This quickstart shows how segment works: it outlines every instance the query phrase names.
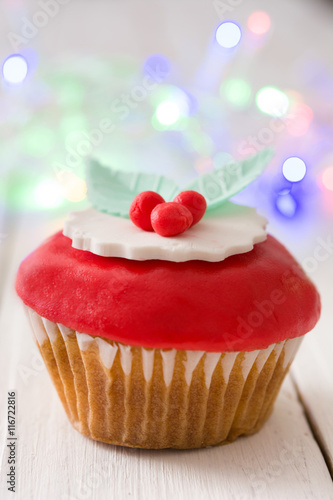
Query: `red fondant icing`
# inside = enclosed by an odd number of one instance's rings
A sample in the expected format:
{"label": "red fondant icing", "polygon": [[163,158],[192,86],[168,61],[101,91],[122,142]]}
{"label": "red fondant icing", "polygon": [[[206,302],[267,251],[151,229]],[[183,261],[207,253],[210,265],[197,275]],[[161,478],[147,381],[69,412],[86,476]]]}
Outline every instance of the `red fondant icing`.
{"label": "red fondant icing", "polygon": [[23,301],[43,317],[81,332],[108,338],[128,344],[150,347],[216,351],[251,350],[264,348],[273,343],[302,335],[311,330],[317,321],[320,313],[320,300],[316,289],[290,254],[277,240],[269,235],[265,242],[257,244],[251,252],[230,257],[219,263],[196,261],[180,263],[156,260],[142,261],[100,257],[89,252],[73,249],[70,240],[59,232],[49,239],[22,262],[17,276],[16,289]]}

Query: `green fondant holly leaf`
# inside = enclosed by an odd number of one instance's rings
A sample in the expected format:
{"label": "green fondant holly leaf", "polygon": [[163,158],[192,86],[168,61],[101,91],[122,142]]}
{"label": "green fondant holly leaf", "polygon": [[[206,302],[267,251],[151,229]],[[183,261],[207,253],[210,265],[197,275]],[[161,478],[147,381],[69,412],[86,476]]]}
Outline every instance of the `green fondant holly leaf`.
{"label": "green fondant holly leaf", "polygon": [[[91,160],[87,169],[87,175],[88,197],[93,206],[99,211],[114,215],[128,218],[129,208],[135,196],[143,191],[149,190],[157,192],[167,201],[172,201],[180,191],[178,187],[172,180],[160,175],[129,172],[125,172],[102,166],[97,160]],[[239,192],[260,175],[271,159],[274,153],[272,149],[265,149],[253,156],[242,161],[229,163],[211,172],[200,176],[184,187],[181,191],[192,190],[199,192],[207,199],[207,210],[214,209],[221,205],[231,197]]]}
{"label": "green fondant holly leaf", "polygon": [[97,210],[110,214],[123,217],[129,217],[129,209],[134,197],[143,191],[149,190],[157,192],[167,201],[172,200],[179,191],[178,186],[171,180],[163,176],[152,174],[125,172],[102,166],[97,160],[91,160],[88,166],[86,175],[87,187],[88,187],[87,194],[90,201]]}
{"label": "green fondant holly leaf", "polygon": [[235,162],[230,162],[225,165],[197,178],[186,186],[183,190],[193,190],[199,192],[206,198],[207,204],[207,210],[216,208],[220,205],[243,189],[260,175],[271,159],[274,154],[273,149],[265,149],[253,156],[241,161]]}

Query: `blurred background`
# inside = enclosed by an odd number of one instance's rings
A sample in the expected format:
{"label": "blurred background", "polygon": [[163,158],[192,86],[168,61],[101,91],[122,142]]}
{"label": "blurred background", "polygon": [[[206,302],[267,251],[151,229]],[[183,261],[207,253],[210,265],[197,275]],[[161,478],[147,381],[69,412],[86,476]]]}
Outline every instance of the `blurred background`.
{"label": "blurred background", "polygon": [[[331,498],[329,467],[332,474],[333,452],[332,392],[333,215],[333,1],[316,0],[0,0],[0,369],[0,409],[6,407],[7,390],[18,390],[19,475],[18,486],[24,498],[81,498],[81,488],[95,471],[108,471],[90,498],[106,498],[118,483],[127,497],[143,484],[143,499],[154,486],[162,498],[175,498],[174,482],[177,477],[194,486],[187,498],[206,498],[210,491],[226,491],[225,498]],[[323,306],[321,318],[313,333],[307,335],[288,377],[266,432],[232,446],[208,451],[205,459],[194,454],[182,455],[176,463],[173,455],[139,455],[122,451],[120,466],[108,447],[81,441],[68,427],[30,335],[14,285],[19,262],[45,238],[61,228],[69,211],[82,209],[88,205],[84,174],[87,158],[94,157],[118,170],[163,174],[173,179],[181,188],[200,175],[255,154],[265,148],[273,148],[276,154],[262,175],[234,198],[235,202],[256,207],[269,221],[268,228],[295,256],[319,289]],[[286,442],[302,452],[276,472],[274,468]],[[7,474],[6,418],[0,419],[1,464]],[[262,496],[252,485],[268,477]],[[5,481],[0,486],[0,498],[5,498]],[[171,493],[163,497],[164,483]],[[273,466],[272,478],[265,474]],[[62,444],[56,451],[54,441]]]}
{"label": "blurred background", "polygon": [[180,187],[199,175],[221,167],[231,159],[245,158],[266,147],[274,147],[275,157],[261,177],[235,198],[237,202],[254,206],[270,220],[269,229],[303,259],[308,259],[308,271],[316,265],[310,259],[318,238],[325,238],[333,216],[333,28],[333,5],[330,1],[298,0],[289,1],[213,0],[170,2],[151,1],[3,0],[0,7],[1,59],[0,116],[1,151],[0,220],[24,213],[34,225],[41,220],[65,217],[69,210],[81,209],[87,204],[84,168],[87,158],[93,156],[116,169],[161,173],[174,179]]}

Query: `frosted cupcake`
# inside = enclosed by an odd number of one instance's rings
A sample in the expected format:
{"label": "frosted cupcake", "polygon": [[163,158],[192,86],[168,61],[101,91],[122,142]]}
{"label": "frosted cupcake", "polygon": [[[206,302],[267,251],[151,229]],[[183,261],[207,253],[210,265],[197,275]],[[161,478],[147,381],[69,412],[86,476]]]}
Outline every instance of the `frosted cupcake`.
{"label": "frosted cupcake", "polygon": [[151,176],[139,176],[135,178],[107,170],[95,163],[91,166],[88,181],[93,208],[71,214],[63,230],[50,238],[21,263],[15,288],[25,305],[36,341],[69,419],[77,430],[93,439],[118,445],[146,448],[196,448],[229,442],[241,435],[252,434],[260,429],[271,413],[278,391],[304,335],[313,328],[320,314],[320,300],[316,289],[286,249],[265,231],[266,222],[254,209],[233,205],[225,200],[257,174],[268,158],[262,154],[237,167],[237,183],[230,181],[228,190],[219,178],[200,179],[188,187],[203,191],[209,207],[202,220],[180,234],[166,237],[136,227],[127,216],[133,196],[146,189],[157,191],[164,199],[172,200],[178,189],[169,181]]}

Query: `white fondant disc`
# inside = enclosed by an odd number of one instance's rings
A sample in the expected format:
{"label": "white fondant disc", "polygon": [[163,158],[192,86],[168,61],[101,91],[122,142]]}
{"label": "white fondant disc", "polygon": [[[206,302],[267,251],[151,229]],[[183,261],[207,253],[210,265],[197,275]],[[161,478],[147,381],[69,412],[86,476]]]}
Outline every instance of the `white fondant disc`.
{"label": "white fondant disc", "polygon": [[63,234],[72,239],[72,246],[77,249],[85,250],[104,257],[118,257],[136,260],[149,260],[156,259],[177,262],[182,262],[192,260],[202,260],[212,262],[222,261],[229,256],[247,252],[253,249],[254,244],[264,241],[267,235],[265,229],[267,222],[265,218],[257,214],[254,208],[237,205],[228,202],[214,211],[207,212],[202,220],[184,233],[171,237],[163,237],[153,232],[146,232],[135,226],[130,219],[123,218],[103,213],[91,208],[81,211],[71,212],[68,219],[65,223]]}

